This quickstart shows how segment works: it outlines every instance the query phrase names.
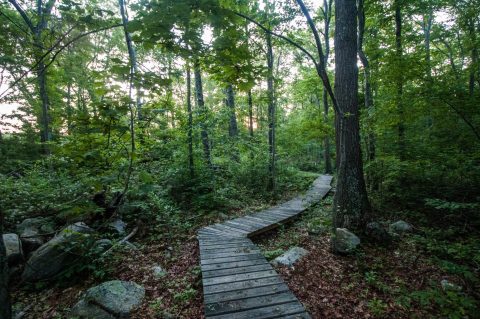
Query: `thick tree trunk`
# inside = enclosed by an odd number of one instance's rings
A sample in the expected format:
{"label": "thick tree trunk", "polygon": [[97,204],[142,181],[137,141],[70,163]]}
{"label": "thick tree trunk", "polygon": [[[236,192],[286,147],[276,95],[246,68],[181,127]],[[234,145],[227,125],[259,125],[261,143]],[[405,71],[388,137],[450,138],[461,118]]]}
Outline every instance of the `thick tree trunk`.
{"label": "thick tree trunk", "polygon": [[187,64],[187,102],[188,124],[187,132],[188,154],[188,161],[190,176],[192,178],[194,178],[194,168],[193,145],[193,117],[191,99],[191,71],[190,66],[191,65]]}
{"label": "thick tree trunk", "polygon": [[206,120],[207,114],[203,96],[203,88],[201,74],[200,63],[197,58],[194,62],[195,89],[196,94],[196,98],[197,104],[201,118],[201,138],[204,150],[205,159],[209,167],[212,167],[211,154],[209,137],[206,124]]}
{"label": "thick tree trunk", "polygon": [[[405,138],[405,115],[403,101],[403,73],[400,71],[397,72],[396,87],[396,104],[398,115],[398,154],[401,161],[405,160],[406,145]],[[400,0],[394,0],[395,14],[395,41],[397,60],[397,70],[402,70],[403,64],[402,30],[402,22],[401,7]]]}
{"label": "thick tree trunk", "polygon": [[335,79],[335,93],[338,107],[343,115],[339,115],[339,120],[341,124],[340,137],[340,165],[338,169],[338,175],[337,188],[334,199],[334,227],[343,227],[353,230],[363,231],[370,209],[364,178],[360,143],[359,122],[358,87],[357,51],[357,9],[355,0],[335,0]]}
{"label": "thick tree trunk", "polygon": [[276,186],[276,154],[275,127],[276,105],[275,107],[274,89],[273,68],[274,60],[272,44],[272,38],[270,33],[266,33],[267,47],[267,84],[268,106],[268,128],[269,156],[269,163],[268,168],[269,174],[268,189],[273,192],[275,192]]}
{"label": "thick tree trunk", "polygon": [[7,260],[5,247],[2,234],[3,234],[3,227],[4,219],[3,212],[0,212],[0,319],[11,319],[11,307],[9,295],[8,286],[9,277]]}

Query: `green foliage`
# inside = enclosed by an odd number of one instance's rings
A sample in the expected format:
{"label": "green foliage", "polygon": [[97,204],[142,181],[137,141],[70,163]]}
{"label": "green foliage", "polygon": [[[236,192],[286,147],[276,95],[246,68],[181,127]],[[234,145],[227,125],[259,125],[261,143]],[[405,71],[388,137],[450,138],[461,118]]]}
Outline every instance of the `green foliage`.
{"label": "green foliage", "polygon": [[476,301],[460,292],[450,291],[444,291],[437,289],[430,289],[426,290],[411,292],[410,297],[412,301],[417,302],[424,307],[431,307],[433,306],[439,310],[442,317],[456,319],[465,318],[465,316],[474,316],[478,310]]}

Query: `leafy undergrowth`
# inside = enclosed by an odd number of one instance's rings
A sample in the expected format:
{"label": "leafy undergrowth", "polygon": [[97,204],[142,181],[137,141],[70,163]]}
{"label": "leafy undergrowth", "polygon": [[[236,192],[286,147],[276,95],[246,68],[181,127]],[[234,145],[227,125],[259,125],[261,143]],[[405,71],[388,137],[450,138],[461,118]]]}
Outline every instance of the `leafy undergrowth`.
{"label": "leafy undergrowth", "polygon": [[[478,318],[478,300],[475,300],[475,288],[467,286],[461,276],[446,271],[435,262],[435,257],[420,249],[421,243],[415,238],[419,235],[410,235],[401,239],[394,246],[387,247],[365,242],[356,253],[350,256],[340,256],[332,254],[330,250],[330,237],[328,229],[331,220],[328,214],[330,201],[327,197],[326,203],[309,211],[292,225],[263,234],[256,241],[268,259],[272,259],[294,246],[300,246],[308,250],[309,254],[303,258],[291,269],[284,267],[276,268],[294,293],[305,306],[313,318]],[[462,286],[462,291],[443,291],[440,282],[444,279]]]}

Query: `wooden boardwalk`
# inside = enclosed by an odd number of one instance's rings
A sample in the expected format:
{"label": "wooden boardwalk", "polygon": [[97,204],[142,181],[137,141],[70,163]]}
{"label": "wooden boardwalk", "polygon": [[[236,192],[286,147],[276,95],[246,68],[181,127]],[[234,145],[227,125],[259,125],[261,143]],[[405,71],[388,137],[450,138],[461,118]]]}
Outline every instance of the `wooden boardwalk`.
{"label": "wooden boardwalk", "polygon": [[278,206],[247,216],[238,218],[219,224],[210,225],[199,230],[197,238],[199,242],[204,297],[205,315],[207,319],[256,319],[279,318],[311,318],[298,300],[249,238],[258,234],[274,228],[297,216],[312,204],[321,200],[330,190],[331,176],[323,175],[314,181],[313,185],[306,194],[295,198]]}

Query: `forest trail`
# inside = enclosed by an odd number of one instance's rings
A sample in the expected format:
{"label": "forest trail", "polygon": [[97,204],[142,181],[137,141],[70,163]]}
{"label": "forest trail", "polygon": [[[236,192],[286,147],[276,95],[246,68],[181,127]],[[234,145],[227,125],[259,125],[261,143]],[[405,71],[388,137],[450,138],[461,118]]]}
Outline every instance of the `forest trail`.
{"label": "forest trail", "polygon": [[205,308],[205,317],[211,319],[236,318],[236,319],[249,318],[265,319],[270,318],[311,318],[298,300],[249,238],[253,236],[277,227],[305,211],[310,205],[323,199],[330,190],[332,176],[322,175],[315,180],[306,194],[297,197],[278,206],[246,216],[202,228],[198,233]]}

